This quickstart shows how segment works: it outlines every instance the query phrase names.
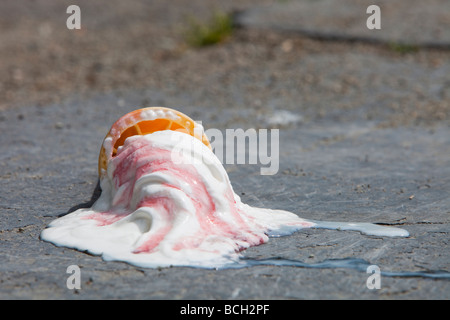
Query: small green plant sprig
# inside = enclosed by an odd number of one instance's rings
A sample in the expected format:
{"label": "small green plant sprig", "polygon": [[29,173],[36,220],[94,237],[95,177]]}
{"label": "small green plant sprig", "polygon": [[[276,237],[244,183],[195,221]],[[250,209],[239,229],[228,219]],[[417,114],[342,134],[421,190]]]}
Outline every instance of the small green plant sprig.
{"label": "small green plant sprig", "polygon": [[233,30],[233,23],[231,15],[226,13],[220,12],[215,12],[209,21],[205,23],[198,20],[194,18],[189,18],[189,25],[188,29],[186,33],[186,40],[189,45],[196,47],[203,47],[213,45],[219,43],[223,41],[231,35]]}

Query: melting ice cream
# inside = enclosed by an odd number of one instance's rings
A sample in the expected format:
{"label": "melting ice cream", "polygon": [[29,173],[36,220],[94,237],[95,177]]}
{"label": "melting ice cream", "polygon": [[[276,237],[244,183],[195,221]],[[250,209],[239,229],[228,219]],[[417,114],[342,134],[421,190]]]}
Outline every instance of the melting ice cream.
{"label": "melting ice cream", "polygon": [[[102,194],[91,208],[78,210],[54,221],[41,233],[41,238],[56,245],[68,247],[100,255],[106,260],[122,261],[142,267],[187,266],[218,268],[238,262],[242,251],[249,247],[266,243],[271,235],[286,235],[303,228],[317,227],[332,228],[343,228],[381,235],[396,236],[408,236],[407,232],[403,229],[382,227],[371,224],[355,224],[323,223],[319,221],[308,221],[291,212],[252,207],[243,203],[232,187],[225,169],[211,150],[201,141],[186,133],[169,130],[161,130],[150,134],[129,136],[108,161],[107,168],[100,181]],[[111,143],[106,138],[104,143]]]}

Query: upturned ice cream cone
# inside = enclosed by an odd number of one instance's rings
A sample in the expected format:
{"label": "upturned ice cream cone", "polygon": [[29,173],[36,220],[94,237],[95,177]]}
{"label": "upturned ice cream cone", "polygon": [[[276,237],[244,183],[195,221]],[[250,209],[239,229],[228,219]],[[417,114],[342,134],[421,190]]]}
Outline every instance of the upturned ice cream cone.
{"label": "upturned ice cream cone", "polygon": [[118,148],[124,144],[126,138],[136,135],[146,135],[157,131],[168,130],[183,132],[197,138],[211,149],[210,143],[201,126],[189,117],[179,111],[163,107],[149,107],[133,111],[123,116],[114,123],[108,133],[105,137],[102,144],[99,156],[98,166],[99,176],[102,177],[106,172],[108,161],[116,155]]}

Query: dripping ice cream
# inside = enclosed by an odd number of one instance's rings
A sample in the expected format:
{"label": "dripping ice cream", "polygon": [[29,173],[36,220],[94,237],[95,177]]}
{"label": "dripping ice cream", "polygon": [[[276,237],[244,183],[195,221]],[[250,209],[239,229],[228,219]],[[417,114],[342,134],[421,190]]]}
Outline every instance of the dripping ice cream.
{"label": "dripping ice cream", "polygon": [[290,212],[252,207],[243,203],[233,189],[228,176],[222,164],[213,153],[206,136],[198,133],[199,125],[178,111],[166,108],[155,107],[137,110],[118,120],[104,139],[99,158],[99,168],[101,195],[91,208],[79,209],[52,222],[41,234],[41,239],[62,246],[73,248],[101,256],[106,260],[122,261],[141,267],[188,266],[218,268],[238,261],[242,251],[249,247],[266,243],[272,234],[283,235],[304,228],[313,227],[317,223],[305,220]]}

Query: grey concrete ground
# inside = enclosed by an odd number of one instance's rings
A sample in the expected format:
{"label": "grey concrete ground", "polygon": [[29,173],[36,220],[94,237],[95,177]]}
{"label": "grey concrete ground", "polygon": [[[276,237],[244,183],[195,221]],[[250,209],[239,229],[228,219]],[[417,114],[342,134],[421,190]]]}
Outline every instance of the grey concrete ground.
{"label": "grey concrete ground", "polygon": [[[244,25],[262,28],[267,28],[304,33],[309,35],[323,38],[345,40],[359,40],[373,42],[385,42],[393,44],[404,44],[424,46],[448,47],[450,40],[450,3],[446,1],[436,0],[427,1],[426,7],[420,0],[402,1],[376,0],[346,0],[340,1],[338,6],[333,0],[318,0],[316,1],[287,1],[265,7],[260,7],[245,11],[238,21]],[[370,5],[377,5],[380,9],[381,30],[374,30],[367,28],[361,28],[375,11],[371,10],[365,14]]]}
{"label": "grey concrete ground", "polygon": [[[48,71],[56,80],[54,89],[30,90],[31,101],[19,103],[6,93],[26,94],[27,78],[15,92],[11,83],[4,83],[6,105],[0,111],[0,282],[0,298],[9,299],[450,299],[450,280],[418,277],[382,277],[381,290],[369,290],[366,286],[368,274],[350,269],[314,269],[290,267],[261,266],[235,270],[208,270],[189,268],[144,269],[117,262],[104,262],[101,258],[69,249],[56,247],[39,239],[40,232],[53,219],[77,207],[88,205],[95,194],[97,179],[97,159],[101,141],[111,125],[118,117],[140,106],[162,105],[175,108],[202,122],[205,128],[280,128],[280,168],[275,176],[260,176],[260,165],[225,165],[235,190],[247,204],[292,211],[305,218],[321,220],[371,222],[402,227],[410,232],[409,238],[391,238],[368,236],[356,232],[313,229],[301,231],[287,237],[273,238],[266,244],[244,251],[245,257],[260,258],[279,257],[313,263],[330,259],[361,258],[379,266],[382,271],[449,271],[450,157],[450,53],[442,49],[420,48],[406,52],[371,44],[316,41],[299,34],[244,24],[225,42],[209,48],[179,50],[169,44],[179,38],[160,29],[170,47],[156,53],[149,50],[148,60],[139,60],[143,69],[118,71],[113,57],[105,53],[103,66],[95,72],[95,82],[87,76],[86,83],[73,82],[84,92],[65,91],[70,85],[51,66]],[[67,290],[67,266],[81,266],[81,290]],[[279,8],[284,2],[258,4],[250,1],[238,7],[244,16],[273,5]],[[128,73],[132,74],[130,82],[118,87],[98,86],[109,78],[124,79]],[[64,88],[64,96],[44,104],[40,97],[57,94],[58,88]],[[27,75],[27,65],[14,64],[20,70]],[[335,5],[328,3],[328,12],[345,12],[333,9]],[[141,51],[132,51],[128,56],[140,57]],[[91,84],[95,90],[85,91],[86,84]],[[108,20],[99,18],[98,23],[108,25]],[[95,59],[87,52],[83,59]],[[311,2],[305,1],[297,6],[306,6]],[[163,3],[157,11],[165,12]],[[138,30],[130,23],[128,30]],[[95,45],[83,37],[86,44]]]}

